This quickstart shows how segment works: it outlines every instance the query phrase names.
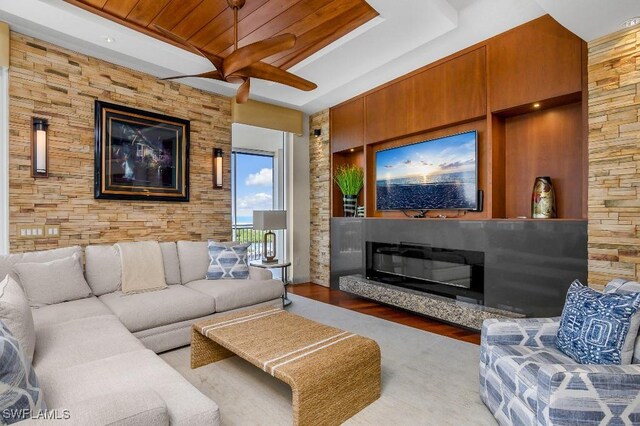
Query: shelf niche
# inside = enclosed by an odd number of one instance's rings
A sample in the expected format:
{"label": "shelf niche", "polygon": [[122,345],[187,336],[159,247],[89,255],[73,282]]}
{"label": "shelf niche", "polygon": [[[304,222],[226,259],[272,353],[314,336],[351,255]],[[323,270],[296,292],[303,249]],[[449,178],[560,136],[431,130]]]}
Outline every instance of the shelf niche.
{"label": "shelf niche", "polygon": [[[350,164],[355,165],[365,170],[365,162],[364,151],[362,147],[352,148],[343,151],[337,152],[332,155],[332,204],[331,208],[332,212],[332,217],[344,217],[343,200],[342,192],[333,179],[339,167]],[[367,187],[366,172],[365,173],[365,184],[358,197],[358,206],[365,206],[365,191]]]}

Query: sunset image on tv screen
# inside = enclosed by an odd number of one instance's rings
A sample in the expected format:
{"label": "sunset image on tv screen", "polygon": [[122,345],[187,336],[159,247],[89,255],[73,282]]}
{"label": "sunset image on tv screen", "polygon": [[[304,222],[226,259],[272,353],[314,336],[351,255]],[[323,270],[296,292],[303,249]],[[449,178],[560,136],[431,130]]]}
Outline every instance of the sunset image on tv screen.
{"label": "sunset image on tv screen", "polygon": [[477,208],[477,133],[474,131],[376,152],[376,202],[377,210],[439,210],[448,209],[471,210]]}

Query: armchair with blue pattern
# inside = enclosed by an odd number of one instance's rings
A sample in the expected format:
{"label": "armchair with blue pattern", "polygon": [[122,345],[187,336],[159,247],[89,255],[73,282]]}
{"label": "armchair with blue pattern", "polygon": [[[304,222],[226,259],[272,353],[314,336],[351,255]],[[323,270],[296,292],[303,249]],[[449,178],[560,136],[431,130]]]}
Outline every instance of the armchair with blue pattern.
{"label": "armchair with blue pattern", "polygon": [[[482,327],[480,361],[480,397],[501,425],[640,425],[640,339],[636,339],[636,345],[632,365],[587,365],[579,364],[558,349],[555,343],[560,317],[539,319],[495,319],[485,320]],[[605,287],[605,292],[615,292],[619,293],[640,292],[640,283],[614,280]]]}

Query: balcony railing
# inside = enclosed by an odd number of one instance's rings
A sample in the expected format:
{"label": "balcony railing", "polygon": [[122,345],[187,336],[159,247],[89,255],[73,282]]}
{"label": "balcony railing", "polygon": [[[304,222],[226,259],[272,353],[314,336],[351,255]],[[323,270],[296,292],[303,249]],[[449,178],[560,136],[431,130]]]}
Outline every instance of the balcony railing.
{"label": "balcony railing", "polygon": [[242,243],[251,243],[251,244],[248,250],[248,260],[255,260],[261,258],[263,237],[266,231],[253,229],[253,224],[242,224],[232,226],[233,232],[233,240]]}

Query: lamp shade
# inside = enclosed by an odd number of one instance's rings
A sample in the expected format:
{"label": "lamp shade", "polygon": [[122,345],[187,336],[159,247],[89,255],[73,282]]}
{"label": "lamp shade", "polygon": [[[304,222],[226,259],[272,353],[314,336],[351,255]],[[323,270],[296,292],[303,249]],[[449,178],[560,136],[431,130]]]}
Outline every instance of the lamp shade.
{"label": "lamp shade", "polygon": [[287,216],[285,210],[257,210],[253,212],[253,228],[257,230],[281,230],[286,229]]}

